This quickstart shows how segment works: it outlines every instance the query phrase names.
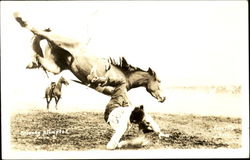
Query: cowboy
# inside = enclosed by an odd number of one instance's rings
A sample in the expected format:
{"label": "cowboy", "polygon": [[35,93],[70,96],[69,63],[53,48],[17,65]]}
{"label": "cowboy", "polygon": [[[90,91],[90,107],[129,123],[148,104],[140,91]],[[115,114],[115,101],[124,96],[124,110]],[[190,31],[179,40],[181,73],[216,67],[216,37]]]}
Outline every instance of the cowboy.
{"label": "cowboy", "polygon": [[[129,127],[130,124],[134,123],[139,125],[139,129],[143,131],[143,133],[154,132],[158,134],[159,138],[164,137],[168,137],[168,135],[163,134],[160,129],[160,128],[157,124],[152,118],[152,117],[144,112],[143,105],[139,106],[141,107],[136,107],[132,106],[130,102],[127,94],[126,83],[123,79],[117,80],[112,80],[107,77],[100,77],[94,76],[92,80],[90,79],[91,84],[92,83],[103,84],[108,82],[108,83],[113,85],[116,87],[111,96],[111,98],[105,109],[104,116],[105,121],[115,130],[115,132],[110,140],[107,145],[107,149],[114,149],[119,146],[119,143],[122,136]],[[92,74],[96,75],[95,70],[93,70]]]}

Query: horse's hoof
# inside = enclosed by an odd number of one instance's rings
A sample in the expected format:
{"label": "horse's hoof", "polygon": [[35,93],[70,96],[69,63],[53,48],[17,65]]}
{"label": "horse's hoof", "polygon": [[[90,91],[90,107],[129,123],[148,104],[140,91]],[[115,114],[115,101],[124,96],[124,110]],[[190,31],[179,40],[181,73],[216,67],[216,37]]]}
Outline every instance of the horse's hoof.
{"label": "horse's hoof", "polygon": [[32,69],[40,67],[34,62],[32,62],[26,66],[26,69]]}

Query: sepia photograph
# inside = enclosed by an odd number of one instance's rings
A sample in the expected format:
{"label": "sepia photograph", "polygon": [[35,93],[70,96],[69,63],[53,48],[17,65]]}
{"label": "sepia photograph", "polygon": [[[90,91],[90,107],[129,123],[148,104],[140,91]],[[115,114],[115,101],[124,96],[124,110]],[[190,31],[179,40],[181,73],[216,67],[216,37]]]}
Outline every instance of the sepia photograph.
{"label": "sepia photograph", "polygon": [[2,155],[4,159],[107,159],[120,158],[124,159],[151,158],[249,158],[249,68],[248,5],[247,1],[1,1],[1,105]]}

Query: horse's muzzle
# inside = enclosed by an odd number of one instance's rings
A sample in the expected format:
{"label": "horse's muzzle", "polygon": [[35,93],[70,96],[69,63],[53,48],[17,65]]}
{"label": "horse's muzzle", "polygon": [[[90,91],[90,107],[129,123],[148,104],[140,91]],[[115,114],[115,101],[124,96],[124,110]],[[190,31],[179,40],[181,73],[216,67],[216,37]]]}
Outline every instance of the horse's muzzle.
{"label": "horse's muzzle", "polygon": [[160,98],[159,102],[163,103],[166,99],[166,97],[162,97],[164,98]]}

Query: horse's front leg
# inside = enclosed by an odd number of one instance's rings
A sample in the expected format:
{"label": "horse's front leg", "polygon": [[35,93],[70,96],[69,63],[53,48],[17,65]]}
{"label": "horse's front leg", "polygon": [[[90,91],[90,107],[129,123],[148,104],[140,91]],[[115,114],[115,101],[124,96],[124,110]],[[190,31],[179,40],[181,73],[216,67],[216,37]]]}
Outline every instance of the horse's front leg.
{"label": "horse's front leg", "polygon": [[49,104],[52,98],[50,97],[48,98],[46,98],[47,104],[47,110],[49,110]]}
{"label": "horse's front leg", "polygon": [[56,105],[55,106],[56,110],[58,110],[57,105],[60,99],[60,97],[55,96],[55,101]]}

